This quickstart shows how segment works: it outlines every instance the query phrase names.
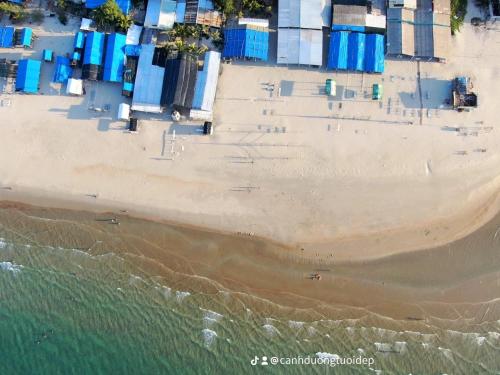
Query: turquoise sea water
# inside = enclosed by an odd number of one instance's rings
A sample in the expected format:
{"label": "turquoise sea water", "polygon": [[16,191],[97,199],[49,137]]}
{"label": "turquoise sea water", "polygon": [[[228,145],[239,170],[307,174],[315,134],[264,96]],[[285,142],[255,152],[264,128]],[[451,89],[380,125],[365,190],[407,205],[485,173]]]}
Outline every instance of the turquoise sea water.
{"label": "turquoise sea water", "polygon": [[[243,374],[262,373],[285,374],[317,373],[354,374],[500,374],[500,322],[494,321],[475,325],[472,331],[466,321],[442,322],[428,319],[424,322],[396,321],[376,315],[368,315],[354,319],[337,319],[333,316],[320,319],[298,321],[277,313],[278,307],[269,302],[225,290],[204,292],[179,275],[167,279],[136,265],[126,256],[115,251],[112,244],[98,252],[56,245],[65,232],[50,225],[30,227],[24,222],[4,217],[5,225],[0,226],[0,374]],[[343,357],[360,357],[373,358],[373,365],[271,365],[271,357],[333,358],[337,355]],[[89,236],[89,229],[85,224],[60,218],[72,227],[66,231],[69,238]],[[268,357],[269,366],[260,364],[262,355]],[[258,364],[253,366],[250,361],[258,356]]]}

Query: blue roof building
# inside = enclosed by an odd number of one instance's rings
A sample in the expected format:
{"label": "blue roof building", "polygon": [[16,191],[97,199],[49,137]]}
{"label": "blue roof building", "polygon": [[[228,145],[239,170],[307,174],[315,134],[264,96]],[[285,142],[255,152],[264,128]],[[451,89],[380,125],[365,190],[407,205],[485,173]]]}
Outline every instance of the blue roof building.
{"label": "blue roof building", "polygon": [[365,59],[364,70],[367,72],[376,73],[380,73],[384,72],[384,62],[385,58],[384,47],[384,36],[379,34],[367,34],[366,37],[365,55]]}
{"label": "blue roof building", "polygon": [[[131,6],[131,0],[116,0],[117,3],[122,12],[126,15],[130,12]],[[104,4],[108,0],[87,0],[85,3],[85,7],[88,9],[94,9]]]}
{"label": "blue roof building", "polygon": [[28,93],[37,93],[39,88],[39,84],[41,67],[41,61],[29,59],[23,59],[19,60],[15,87],[17,91],[22,91]]}
{"label": "blue roof building", "polygon": [[33,37],[32,29],[27,27],[21,30],[20,39],[20,45],[24,47],[31,47],[32,43],[32,35]]}
{"label": "blue roof building", "polygon": [[2,27],[0,25],[0,47],[4,48],[8,48],[13,47],[14,35],[15,31],[14,27],[10,26]]}
{"label": "blue roof building", "polygon": [[62,83],[66,83],[68,79],[72,77],[72,73],[73,71],[71,67],[70,66],[70,61],[67,57],[61,56],[57,56],[56,61],[56,65],[53,80],[53,82]]}
{"label": "blue roof building", "polygon": [[126,43],[126,35],[117,33],[112,34],[108,35],[105,58],[103,74],[103,80],[113,82],[122,82],[123,71],[125,54],[124,52]]}
{"label": "blue roof building", "polygon": [[361,33],[350,33],[348,36],[348,52],[347,69],[355,71],[363,71],[364,69],[365,40],[365,34]]}
{"label": "blue roof building", "polygon": [[103,58],[105,35],[104,33],[96,32],[92,32],[87,35],[87,40],[85,46],[83,64],[94,65],[101,65]]}
{"label": "blue roof building", "polygon": [[241,28],[228,29],[224,30],[224,40],[225,38],[224,49],[222,55],[225,58],[254,58],[264,61],[268,61],[269,32],[265,29],[261,29],[245,27],[239,27]]}
{"label": "blue roof building", "polygon": [[43,56],[43,61],[48,62],[52,62],[53,60],[54,55],[52,50],[48,49],[44,49],[43,51],[42,58]]}
{"label": "blue roof building", "polygon": [[345,31],[340,31],[336,32],[331,33],[329,49],[327,68],[331,69],[347,69],[348,63],[348,37],[349,33]]}
{"label": "blue roof building", "polygon": [[75,34],[74,43],[74,48],[77,49],[77,48],[82,49],[84,46],[85,38],[85,34],[82,32],[80,31]]}
{"label": "blue roof building", "polygon": [[371,73],[382,73],[384,70],[384,36],[379,34],[367,34],[355,32],[339,31],[331,32],[328,60],[328,69],[335,69],[361,71]]}

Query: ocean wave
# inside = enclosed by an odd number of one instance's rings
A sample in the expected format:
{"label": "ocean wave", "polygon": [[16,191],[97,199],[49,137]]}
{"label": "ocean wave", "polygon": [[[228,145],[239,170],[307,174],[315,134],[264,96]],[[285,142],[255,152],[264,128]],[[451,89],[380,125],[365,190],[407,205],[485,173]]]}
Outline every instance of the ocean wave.
{"label": "ocean wave", "polygon": [[270,324],[264,324],[263,327],[267,334],[272,337],[272,336],[279,335],[280,333],[278,329],[272,325]]}
{"label": "ocean wave", "polygon": [[202,330],[202,333],[205,345],[206,346],[208,347],[212,345],[215,340],[217,336],[217,333],[210,329],[206,328]]}
{"label": "ocean wave", "polygon": [[220,321],[223,317],[223,315],[216,312],[199,307],[199,309],[203,311],[204,313],[203,320],[206,326],[210,326]]}
{"label": "ocean wave", "polygon": [[12,274],[16,274],[20,272],[23,267],[22,265],[17,265],[11,262],[7,261],[3,262],[0,262],[0,269],[4,271],[8,271],[14,273]]}
{"label": "ocean wave", "polygon": [[305,322],[300,321],[296,321],[290,320],[288,322],[289,327],[293,329],[300,329],[304,326]]}
{"label": "ocean wave", "polygon": [[176,298],[177,302],[181,302],[187,297],[191,295],[191,293],[184,291],[176,291]]}
{"label": "ocean wave", "polygon": [[143,280],[140,276],[134,275],[132,274],[129,279],[129,285],[135,285],[139,283],[143,282]]}
{"label": "ocean wave", "polygon": [[488,334],[490,338],[499,339],[500,337],[500,333],[498,332],[488,332]]}
{"label": "ocean wave", "polygon": [[449,349],[441,347],[438,347],[438,350],[448,359],[453,361],[453,352]]}

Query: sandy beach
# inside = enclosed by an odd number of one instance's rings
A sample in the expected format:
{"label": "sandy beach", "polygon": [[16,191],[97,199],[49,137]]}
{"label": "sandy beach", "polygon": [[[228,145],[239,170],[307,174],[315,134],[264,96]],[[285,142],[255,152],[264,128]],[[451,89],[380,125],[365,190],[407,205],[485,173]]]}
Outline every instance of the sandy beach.
{"label": "sandy beach", "polygon": [[[0,99],[10,101],[10,106],[0,107],[0,199],[48,206],[120,211],[125,210],[131,215],[178,222],[228,232],[267,238],[299,250],[303,258],[328,260],[332,255],[337,262],[372,259],[421,248],[441,245],[470,233],[492,218],[499,208],[500,145],[496,120],[496,82],[500,53],[494,48],[500,41],[500,35],[493,26],[474,28],[467,22],[450,47],[451,56],[447,64],[387,61],[384,75],[368,75],[244,62],[223,65],[217,93],[214,136],[202,136],[199,124],[187,122],[173,123],[167,113],[155,116],[140,114],[140,128],[137,134],[125,132],[125,123],[116,120],[118,104],[129,100],[121,97],[119,85],[104,82],[86,83],[86,97],[68,97],[59,84],[51,83],[54,65],[43,64],[40,95],[11,94],[7,85]],[[51,18],[35,29],[34,50],[0,50],[0,57],[17,58],[21,55],[39,58],[44,48],[52,48],[57,55],[71,51],[76,19],[64,28]],[[444,103],[449,96],[450,80],[459,74],[472,76],[480,107],[469,113],[457,113]],[[327,98],[322,92],[325,79],[331,77],[337,81],[337,97]],[[383,83],[385,95],[381,102],[371,100],[372,83]],[[110,105],[110,112],[92,112],[88,107]],[[419,96],[417,75],[421,76]]]}

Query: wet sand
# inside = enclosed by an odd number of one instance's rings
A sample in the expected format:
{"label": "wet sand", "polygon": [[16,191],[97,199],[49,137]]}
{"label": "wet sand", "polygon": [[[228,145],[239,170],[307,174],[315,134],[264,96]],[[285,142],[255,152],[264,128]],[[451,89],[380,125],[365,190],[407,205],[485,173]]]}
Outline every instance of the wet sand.
{"label": "wet sand", "polygon": [[[360,318],[371,312],[395,319],[419,322],[429,319],[444,319],[448,322],[461,318],[471,319],[467,323],[473,325],[500,319],[500,308],[496,299],[500,294],[500,215],[466,238],[441,247],[396,255],[372,261],[338,264],[334,259],[304,259],[301,248],[289,247],[247,235],[233,235],[200,229],[133,218],[119,213],[99,213],[35,207],[4,201],[0,206],[0,220],[13,236],[45,245],[69,247],[95,255],[113,252],[159,280],[165,279],[169,285],[197,292],[214,294],[224,290],[239,294],[242,304],[258,305],[258,298],[263,298],[262,309],[268,308],[264,300],[280,305],[284,314],[301,314],[316,318]],[[315,273],[321,274],[321,281],[308,278]]]}

